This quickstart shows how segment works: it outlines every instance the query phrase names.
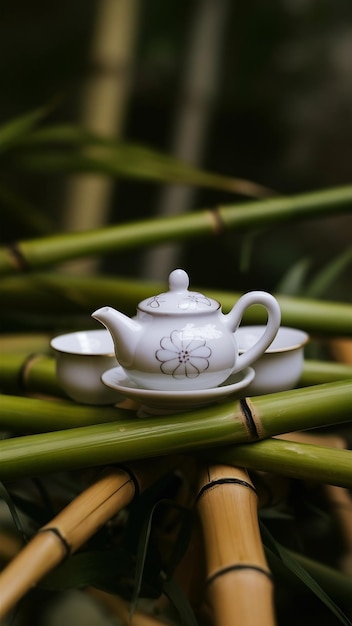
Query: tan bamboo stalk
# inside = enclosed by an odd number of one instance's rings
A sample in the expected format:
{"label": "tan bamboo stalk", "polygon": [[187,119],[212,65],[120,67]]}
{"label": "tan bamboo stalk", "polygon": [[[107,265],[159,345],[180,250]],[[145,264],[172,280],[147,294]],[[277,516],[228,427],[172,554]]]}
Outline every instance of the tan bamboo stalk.
{"label": "tan bamboo stalk", "polygon": [[206,592],[214,612],[214,623],[218,626],[271,626],[275,624],[272,579],[266,560],[259,530],[257,512],[258,503],[255,489],[247,474],[246,470],[222,465],[208,465],[202,470],[199,484],[200,488],[197,499],[197,508],[203,529],[207,567],[207,579]]}
{"label": "tan bamboo stalk", "polygon": [[[94,33],[91,50],[91,71],[86,83],[82,100],[81,125],[105,137],[119,137],[122,132],[125,111],[131,79],[131,66],[135,35],[138,0],[101,0],[96,5],[97,13],[94,28]],[[75,177],[69,182],[68,195],[63,213],[63,229],[73,231],[96,228],[105,224],[109,214],[111,197],[114,185],[113,178],[92,174]],[[92,262],[82,262],[76,265],[74,270],[79,271],[92,269]]]}
{"label": "tan bamboo stalk", "polygon": [[0,574],[0,619],[4,617],[21,597],[47,573],[66,557],[73,553],[100,528],[130,502],[136,494],[150,484],[170,466],[170,461],[130,466],[130,469],[114,468],[106,470],[101,478],[83,492],[52,520],[41,528],[34,537]]}

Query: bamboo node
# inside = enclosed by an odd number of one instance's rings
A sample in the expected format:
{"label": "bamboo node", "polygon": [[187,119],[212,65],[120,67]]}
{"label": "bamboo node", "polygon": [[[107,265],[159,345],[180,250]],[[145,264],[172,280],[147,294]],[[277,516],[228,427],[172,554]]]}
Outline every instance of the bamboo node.
{"label": "bamboo node", "polygon": [[240,404],[245,422],[250,435],[251,439],[260,439],[260,437],[255,420],[250,407],[245,397],[240,400]]}
{"label": "bamboo node", "polygon": [[71,547],[67,540],[63,537],[57,527],[43,527],[37,531],[37,536],[39,533],[50,532],[51,532],[58,537],[66,552],[66,557],[64,558],[68,558],[71,554]]}
{"label": "bamboo node", "polygon": [[264,568],[257,565],[242,563],[237,563],[220,569],[210,575],[206,580],[207,585],[211,584],[214,580],[226,574],[234,571],[247,570],[252,570],[264,575],[272,581],[272,576],[270,571]]}
{"label": "bamboo node", "polygon": [[21,272],[27,272],[30,268],[27,260],[23,254],[17,242],[13,242],[13,243],[8,245],[8,251],[11,259],[13,260],[14,268]]}
{"label": "bamboo node", "polygon": [[210,209],[208,209],[209,214],[211,218],[212,226],[212,231],[214,235],[223,235],[226,230],[226,225],[219,211],[218,207],[214,207]]}
{"label": "bamboo node", "polygon": [[20,391],[25,392],[27,389],[27,384],[29,376],[31,372],[32,367],[37,361],[41,359],[43,355],[38,353],[30,353],[24,361],[19,371],[18,376],[18,384]]}
{"label": "bamboo node", "polygon": [[197,495],[195,501],[196,504],[206,491],[215,487],[219,485],[230,484],[235,484],[243,486],[250,489],[257,495],[256,489],[253,485],[246,481],[241,479],[230,477],[225,477],[217,479],[203,485]]}

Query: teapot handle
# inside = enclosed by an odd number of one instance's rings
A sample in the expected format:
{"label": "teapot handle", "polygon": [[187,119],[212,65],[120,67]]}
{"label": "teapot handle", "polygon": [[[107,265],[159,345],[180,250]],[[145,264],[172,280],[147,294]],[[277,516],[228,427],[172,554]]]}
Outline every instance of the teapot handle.
{"label": "teapot handle", "polygon": [[240,324],[245,311],[250,305],[261,305],[266,308],[268,315],[267,323],[263,334],[253,346],[238,356],[232,373],[238,372],[249,366],[261,356],[272,342],[276,335],[279,329],[281,320],[281,314],[280,307],[276,299],[269,293],[262,291],[251,291],[240,298],[230,312],[225,317],[227,322],[234,333]]}

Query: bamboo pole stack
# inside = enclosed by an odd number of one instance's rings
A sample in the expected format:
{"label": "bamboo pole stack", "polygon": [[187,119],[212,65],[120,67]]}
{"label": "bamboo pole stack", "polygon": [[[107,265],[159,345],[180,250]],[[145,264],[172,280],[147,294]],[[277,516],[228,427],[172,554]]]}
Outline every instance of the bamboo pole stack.
{"label": "bamboo pole stack", "polygon": [[106,470],[102,476],[76,498],[52,520],[38,531],[34,537],[9,564],[0,574],[1,603],[0,608],[0,619],[5,617],[18,600],[22,598],[28,590],[65,558],[71,555],[106,523],[132,500],[138,492],[143,490],[159,476],[170,468],[172,462],[170,459],[162,462],[131,466],[127,469],[113,468]]}
{"label": "bamboo pole stack", "polygon": [[[203,451],[210,457],[210,449],[216,447],[216,454],[222,454],[222,461],[269,471],[279,468],[281,473],[299,478],[314,478],[341,486],[352,487],[352,451],[318,447],[314,445],[280,441],[269,438],[277,434],[351,421],[352,384],[347,380],[257,397],[249,401],[232,401],[184,413],[165,416],[151,416],[146,419],[136,419],[135,412],[108,408],[74,406],[67,402],[64,409],[61,403],[5,396],[0,399],[0,426],[11,429],[16,421],[22,431],[31,424],[31,415],[38,428],[40,423],[50,429],[51,420],[57,429],[63,423],[71,422],[69,429],[17,437],[0,441],[0,479],[6,480],[21,476],[36,475],[50,471],[62,471],[171,454]],[[85,419],[91,419],[91,426],[72,427],[76,418],[82,425]],[[254,443],[256,447],[237,445],[229,449],[230,444]],[[94,424],[97,415],[100,422],[114,421],[110,423]]]}

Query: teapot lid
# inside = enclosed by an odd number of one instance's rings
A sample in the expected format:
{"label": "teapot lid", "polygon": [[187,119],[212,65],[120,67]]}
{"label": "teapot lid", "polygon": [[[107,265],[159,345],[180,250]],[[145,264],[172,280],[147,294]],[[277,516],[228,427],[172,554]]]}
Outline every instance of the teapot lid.
{"label": "teapot lid", "polygon": [[220,305],[218,301],[209,298],[200,293],[188,290],[189,282],[188,274],[183,269],[177,269],[169,274],[169,291],[165,292],[153,297],[143,300],[138,306],[139,310],[152,314],[172,314],[174,315],[196,313],[208,313],[219,309]]}

